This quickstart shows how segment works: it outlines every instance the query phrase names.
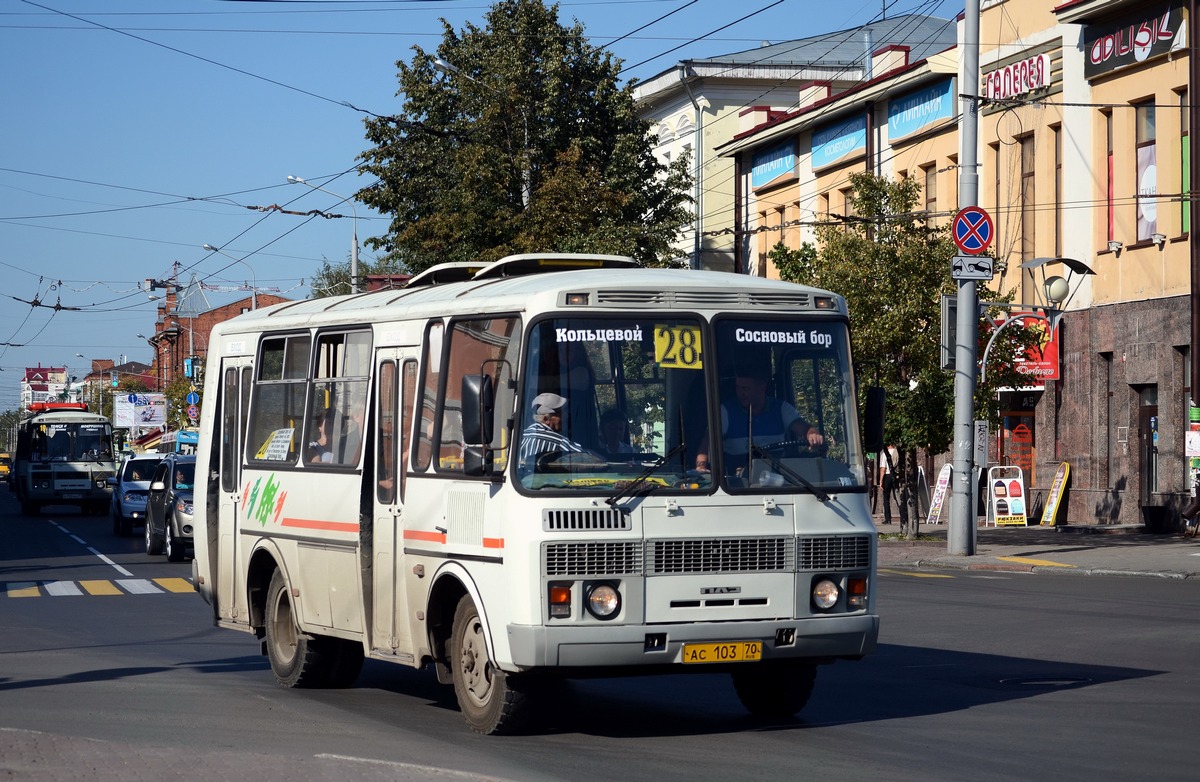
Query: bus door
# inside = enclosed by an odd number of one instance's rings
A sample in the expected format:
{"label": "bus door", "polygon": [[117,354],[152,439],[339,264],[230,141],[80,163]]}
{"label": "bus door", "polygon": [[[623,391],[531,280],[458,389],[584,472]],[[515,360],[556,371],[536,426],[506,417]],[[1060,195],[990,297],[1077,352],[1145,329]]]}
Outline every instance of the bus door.
{"label": "bus door", "polygon": [[373,557],[370,643],[372,651],[412,658],[413,645],[406,605],[405,575],[402,568],[405,484],[416,386],[419,348],[415,347],[387,348],[377,351],[373,422],[375,427],[375,495],[372,534]]}
{"label": "bus door", "polygon": [[222,363],[219,391],[221,408],[214,435],[220,444],[218,469],[215,477],[210,473],[210,497],[216,497],[217,511],[215,523],[210,508],[208,530],[211,541],[214,530],[217,536],[216,582],[219,586],[215,593],[219,618],[248,621],[240,536],[242,454],[246,431],[248,408],[253,378],[253,358],[247,357],[226,357]]}

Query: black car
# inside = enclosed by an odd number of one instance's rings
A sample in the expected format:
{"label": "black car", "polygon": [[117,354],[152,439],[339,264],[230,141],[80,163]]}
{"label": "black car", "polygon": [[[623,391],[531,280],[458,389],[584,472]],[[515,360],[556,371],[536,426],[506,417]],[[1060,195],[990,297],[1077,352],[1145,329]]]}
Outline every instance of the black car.
{"label": "black car", "polygon": [[182,561],[193,549],[193,491],[195,476],[195,455],[168,454],[154,471],[149,488],[145,529],[145,550],[148,555],[165,553],[171,562]]}

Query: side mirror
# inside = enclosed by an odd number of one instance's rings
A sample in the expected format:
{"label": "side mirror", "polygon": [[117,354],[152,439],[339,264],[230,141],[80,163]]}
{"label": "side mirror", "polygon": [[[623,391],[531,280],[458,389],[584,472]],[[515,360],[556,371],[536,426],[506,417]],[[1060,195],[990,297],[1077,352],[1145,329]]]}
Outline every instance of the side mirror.
{"label": "side mirror", "polygon": [[463,442],[469,445],[490,445],[493,438],[493,431],[495,396],[492,378],[488,375],[463,375],[461,387],[462,419]]}
{"label": "side mirror", "polygon": [[475,477],[489,475],[494,471],[493,451],[485,446],[466,446],[463,450],[463,471],[465,475]]}
{"label": "side mirror", "polygon": [[877,453],[885,447],[884,432],[884,424],[886,400],[886,395],[883,387],[873,386],[867,389],[864,417],[864,449],[870,453]]}

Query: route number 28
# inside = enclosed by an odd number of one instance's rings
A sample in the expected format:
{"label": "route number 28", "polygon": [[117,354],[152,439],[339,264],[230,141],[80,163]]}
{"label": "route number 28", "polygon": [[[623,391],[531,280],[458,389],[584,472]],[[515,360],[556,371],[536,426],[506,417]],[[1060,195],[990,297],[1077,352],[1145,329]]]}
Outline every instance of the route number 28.
{"label": "route number 28", "polygon": [[669,368],[692,369],[703,369],[700,328],[693,326],[678,326],[656,325],[654,331],[655,359],[661,365]]}

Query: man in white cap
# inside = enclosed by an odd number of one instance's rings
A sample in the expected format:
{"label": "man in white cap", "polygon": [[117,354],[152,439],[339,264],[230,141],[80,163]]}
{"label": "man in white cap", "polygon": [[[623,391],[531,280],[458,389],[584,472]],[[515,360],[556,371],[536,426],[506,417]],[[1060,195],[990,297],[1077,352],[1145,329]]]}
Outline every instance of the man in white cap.
{"label": "man in white cap", "polygon": [[523,431],[519,451],[520,461],[525,462],[535,459],[540,454],[554,452],[582,452],[584,448],[561,433],[563,415],[563,409],[567,403],[566,398],[554,393],[541,393],[532,400],[533,420]]}

